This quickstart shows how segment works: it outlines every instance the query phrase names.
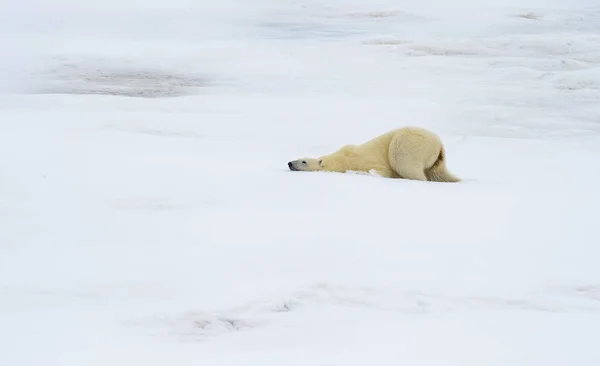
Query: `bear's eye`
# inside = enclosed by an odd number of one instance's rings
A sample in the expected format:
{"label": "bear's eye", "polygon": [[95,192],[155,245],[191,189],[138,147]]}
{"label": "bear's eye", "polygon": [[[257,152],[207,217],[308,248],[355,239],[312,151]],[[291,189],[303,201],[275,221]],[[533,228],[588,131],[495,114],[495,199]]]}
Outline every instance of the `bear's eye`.
{"label": "bear's eye", "polygon": [[302,164],[306,164],[306,161],[302,161]]}

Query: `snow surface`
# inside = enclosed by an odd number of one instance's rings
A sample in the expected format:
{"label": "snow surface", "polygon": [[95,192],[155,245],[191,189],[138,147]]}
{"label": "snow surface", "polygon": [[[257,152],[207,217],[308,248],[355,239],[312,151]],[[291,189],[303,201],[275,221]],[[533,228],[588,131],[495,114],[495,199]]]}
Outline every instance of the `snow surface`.
{"label": "snow surface", "polygon": [[[355,0],[153,1],[3,0],[0,21],[0,366],[234,365],[593,366],[600,365],[600,234],[598,230],[600,167],[600,7],[596,1]],[[465,181],[452,184],[391,180],[369,175],[289,172],[287,160],[328,153],[346,143],[359,143],[404,124],[434,129],[446,143],[449,169]]]}

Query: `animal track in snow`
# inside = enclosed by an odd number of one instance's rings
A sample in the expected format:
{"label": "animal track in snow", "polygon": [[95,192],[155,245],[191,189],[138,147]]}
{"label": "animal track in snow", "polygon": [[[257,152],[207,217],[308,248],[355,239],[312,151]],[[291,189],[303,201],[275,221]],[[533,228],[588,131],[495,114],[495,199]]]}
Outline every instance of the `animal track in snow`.
{"label": "animal track in snow", "polygon": [[585,294],[585,299],[570,296],[559,298],[542,295],[513,298],[457,295],[385,288],[345,286],[337,286],[326,284],[318,284],[296,290],[270,300],[256,301],[232,308],[205,312],[191,311],[175,317],[167,317],[160,322],[178,336],[186,340],[201,341],[235,332],[244,332],[261,327],[289,325],[300,326],[306,322],[306,315],[335,307],[369,311],[416,315],[427,317],[469,311],[529,311],[557,313],[577,311],[600,311],[600,291],[598,287],[577,287],[576,292]]}

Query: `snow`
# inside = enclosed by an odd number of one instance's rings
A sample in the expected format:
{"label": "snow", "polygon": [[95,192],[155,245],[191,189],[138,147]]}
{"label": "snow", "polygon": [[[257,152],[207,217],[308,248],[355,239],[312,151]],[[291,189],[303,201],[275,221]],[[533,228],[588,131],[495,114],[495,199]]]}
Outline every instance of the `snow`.
{"label": "snow", "polygon": [[[600,235],[596,227],[600,180],[600,8],[594,1],[407,1],[309,0],[201,1],[177,0],[80,2],[73,0],[4,1],[0,19],[0,215],[0,365],[38,365],[347,365],[475,366],[486,365],[600,365],[597,341],[600,337]],[[450,171],[465,180],[456,184],[390,180],[373,175],[291,172],[286,165],[289,160],[328,153],[346,143],[359,143],[404,124],[435,130],[445,142]]]}

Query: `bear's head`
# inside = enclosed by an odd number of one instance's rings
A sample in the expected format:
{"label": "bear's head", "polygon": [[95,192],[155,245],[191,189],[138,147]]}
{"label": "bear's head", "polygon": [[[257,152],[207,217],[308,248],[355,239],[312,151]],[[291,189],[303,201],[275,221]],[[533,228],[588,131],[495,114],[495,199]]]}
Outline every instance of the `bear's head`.
{"label": "bear's head", "polygon": [[323,165],[323,159],[305,158],[288,162],[288,166],[290,170],[295,171],[318,171],[323,170],[324,166]]}

